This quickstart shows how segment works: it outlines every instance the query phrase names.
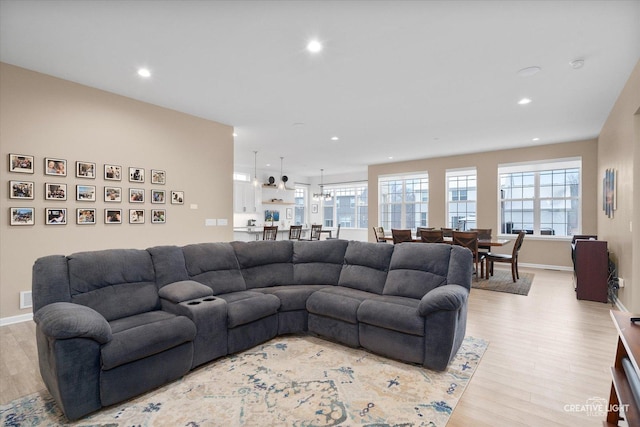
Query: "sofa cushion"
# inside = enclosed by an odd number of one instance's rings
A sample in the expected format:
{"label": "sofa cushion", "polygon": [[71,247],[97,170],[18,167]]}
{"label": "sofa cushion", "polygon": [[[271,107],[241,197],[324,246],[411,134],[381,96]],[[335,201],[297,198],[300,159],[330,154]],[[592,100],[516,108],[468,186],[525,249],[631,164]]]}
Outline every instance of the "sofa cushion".
{"label": "sofa cushion", "polygon": [[308,297],[315,292],[326,287],[326,285],[291,285],[287,286],[279,286],[263,288],[254,288],[252,291],[260,292],[277,296],[281,303],[279,310],[279,312],[301,310],[305,310]]}
{"label": "sofa cushion", "polygon": [[159,296],[162,298],[175,303],[179,303],[190,300],[213,295],[213,290],[209,287],[198,282],[189,280],[171,283],[163,287],[159,290]]}
{"label": "sofa cushion", "polygon": [[260,288],[264,287],[294,284],[292,259],[293,253],[293,241],[266,241],[244,242],[232,242],[231,244],[234,249],[247,289]]}
{"label": "sofa cushion", "polygon": [[367,292],[354,289],[337,287],[326,287],[310,295],[307,301],[307,311],[314,314],[339,320],[354,324],[357,324],[357,313],[359,305],[366,299],[379,297],[378,295]]}
{"label": "sofa cushion", "polygon": [[346,251],[338,285],[342,286],[378,294],[382,294],[392,253],[394,250],[394,245],[385,245],[373,243],[354,241],[349,241]]}
{"label": "sofa cushion", "polygon": [[331,239],[333,240],[313,241],[297,241],[293,243],[293,267],[294,283],[301,285],[337,285],[344,261],[344,256],[348,243],[344,240]]}
{"label": "sofa cushion", "polygon": [[101,350],[102,369],[107,370],[162,352],[194,339],[196,334],[196,328],[193,322],[186,317],[172,315],[165,312],[158,311],[152,314],[148,313],[134,316],[129,319],[119,319],[119,324],[112,325],[113,336],[111,341],[104,345]]}
{"label": "sofa cushion", "polygon": [[439,286],[447,284],[447,276],[449,268],[449,260],[452,246],[447,244],[440,244],[420,243],[414,244],[396,245],[389,266],[389,270],[383,292],[386,295],[394,295],[420,299],[429,291]]}
{"label": "sofa cushion", "polygon": [[245,282],[240,271],[240,268],[232,246],[228,243],[204,243],[184,246],[183,250],[187,271],[190,279],[204,284],[210,287],[213,291],[215,295],[246,290]]}
{"label": "sofa cushion", "polygon": [[189,278],[186,268],[184,256],[182,248],[175,246],[158,246],[147,249],[151,256],[155,271],[156,281],[159,288],[171,283],[187,280]]}
{"label": "sofa cushion", "polygon": [[280,301],[277,296],[251,291],[244,291],[225,294],[217,295],[218,298],[224,299],[227,303],[227,326],[229,329],[244,325],[271,315],[276,314],[280,306]]}
{"label": "sofa cushion", "polygon": [[161,306],[155,282],[155,273],[150,253],[144,250],[128,249],[111,249],[107,250],[77,253],[68,256],[69,283],[71,298],[71,302],[89,306],[104,316],[108,321],[157,309]]}
{"label": "sofa cushion", "polygon": [[417,308],[420,301],[412,298],[399,297],[395,296],[383,296],[377,299],[369,299],[362,302],[358,309],[357,317],[359,322],[368,324],[390,330],[418,336],[423,336],[425,332],[425,321],[424,317],[420,316]]}

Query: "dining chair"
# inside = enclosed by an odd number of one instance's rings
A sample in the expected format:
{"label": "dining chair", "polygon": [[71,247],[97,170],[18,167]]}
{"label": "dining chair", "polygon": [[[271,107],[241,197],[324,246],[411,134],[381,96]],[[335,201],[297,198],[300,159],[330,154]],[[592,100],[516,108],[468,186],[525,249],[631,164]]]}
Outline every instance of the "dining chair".
{"label": "dining chair", "polygon": [[419,229],[419,237],[422,242],[429,243],[445,243],[444,235],[442,230],[427,229]]}
{"label": "dining chair", "polygon": [[336,231],[335,237],[331,236],[326,238],[328,240],[335,239],[339,239],[340,230],[341,226],[342,225],[338,224]]}
{"label": "dining chair", "polygon": [[[485,255],[478,251],[478,233],[474,231],[460,231],[452,230],[452,243],[461,246],[468,248],[472,252],[475,268],[476,280],[481,276],[484,277],[484,265]],[[480,275],[478,273],[478,266],[480,266]]]}
{"label": "dining chair", "polygon": [[[474,231],[478,232],[478,240],[491,240],[492,238],[492,229],[490,228],[473,228],[469,231]],[[480,253],[482,253],[486,255],[490,250],[490,246],[483,245],[479,244],[479,249]]]}
{"label": "dining chair", "polygon": [[321,233],[322,229],[322,225],[320,224],[318,225],[314,224],[311,226],[310,239],[308,240],[320,240]]}
{"label": "dining chair", "polygon": [[411,230],[399,229],[392,229],[391,231],[392,233],[393,243],[396,244],[404,242],[412,242],[413,240],[412,234]]}
{"label": "dining chair", "polygon": [[373,227],[373,230],[376,238],[376,242],[381,243],[385,243],[387,242],[385,238],[384,231],[383,227],[379,226],[377,227]]}
{"label": "dining chair", "polygon": [[275,241],[277,237],[278,226],[264,226],[263,229],[263,240],[273,240]]}
{"label": "dining chair", "polygon": [[421,234],[420,234],[422,230],[434,230],[434,227],[417,227],[416,232],[416,238],[419,239],[421,238]]}
{"label": "dining chair", "polygon": [[526,232],[524,231],[520,231],[514,245],[511,255],[505,254],[494,254],[490,252],[486,255],[487,271],[487,276],[493,275],[493,271],[494,263],[497,262],[510,263],[513,281],[515,282],[519,279],[518,264],[518,255],[523,243]]}
{"label": "dining chair", "polygon": [[289,229],[289,240],[300,240],[302,229],[302,225],[291,225]]}
{"label": "dining chair", "polygon": [[452,238],[453,236],[453,228],[447,228],[441,227],[441,229],[443,232],[444,237],[447,237]]}

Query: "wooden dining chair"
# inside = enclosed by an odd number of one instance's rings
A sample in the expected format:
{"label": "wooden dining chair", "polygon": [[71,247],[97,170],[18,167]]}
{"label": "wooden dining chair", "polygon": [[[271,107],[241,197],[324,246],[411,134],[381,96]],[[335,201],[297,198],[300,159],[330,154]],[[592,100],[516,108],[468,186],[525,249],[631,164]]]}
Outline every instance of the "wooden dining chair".
{"label": "wooden dining chair", "polygon": [[442,230],[426,229],[419,229],[419,237],[423,243],[443,243],[445,242],[444,238],[444,234]]}
{"label": "wooden dining chair", "polygon": [[326,238],[328,240],[339,239],[340,230],[341,226],[341,224],[338,224],[336,231],[336,232],[335,236],[331,236]]}
{"label": "wooden dining chair", "polygon": [[311,227],[310,238],[309,240],[320,240],[321,233],[322,229],[322,225],[321,224],[315,225],[317,224],[313,224]]}
{"label": "wooden dining chair", "polygon": [[443,232],[444,237],[448,237],[451,238],[453,237],[453,233],[454,229],[452,228],[446,228],[442,227],[441,229]]}
{"label": "wooden dining chair", "polygon": [[404,242],[412,242],[413,240],[412,234],[411,230],[397,229],[392,229],[391,231],[392,233],[393,243],[396,244]]}
{"label": "wooden dining chair", "polygon": [[[491,240],[492,238],[492,229],[490,228],[473,228],[469,231],[477,231],[478,233],[478,239],[479,241],[484,240]],[[486,255],[490,250],[490,246],[482,245],[479,242],[479,249],[480,253],[484,253]]]}
{"label": "wooden dining chair", "polygon": [[[475,268],[476,279],[477,281],[479,276],[484,277],[484,269],[485,255],[480,253],[478,250],[478,233],[474,231],[460,231],[452,230],[452,243],[461,246],[468,248],[472,252]],[[480,267],[480,276],[479,273],[478,267]]]}
{"label": "wooden dining chair", "polygon": [[263,229],[263,240],[273,240],[275,241],[277,237],[278,226],[264,226]]}
{"label": "wooden dining chair", "polygon": [[416,232],[416,238],[419,239],[421,238],[421,231],[424,230],[434,230],[434,227],[417,227]]}
{"label": "wooden dining chair", "polygon": [[385,238],[384,231],[383,227],[379,226],[377,227],[373,227],[373,230],[376,238],[376,242],[381,243],[385,243],[387,242]]}
{"label": "wooden dining chair", "polygon": [[514,283],[519,279],[518,264],[518,255],[523,243],[526,232],[524,231],[520,231],[514,245],[511,255],[505,254],[494,254],[490,252],[486,255],[487,271],[487,276],[493,275],[493,267],[495,262],[510,263],[513,281]]}
{"label": "wooden dining chair", "polygon": [[289,229],[289,240],[300,240],[301,236],[302,229],[302,225],[291,225]]}

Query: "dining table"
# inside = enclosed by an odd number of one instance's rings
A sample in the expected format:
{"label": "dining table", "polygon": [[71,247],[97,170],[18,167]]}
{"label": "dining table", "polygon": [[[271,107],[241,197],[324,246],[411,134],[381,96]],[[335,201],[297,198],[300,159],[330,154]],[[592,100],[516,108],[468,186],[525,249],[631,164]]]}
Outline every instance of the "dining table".
{"label": "dining table", "polygon": [[[511,242],[511,239],[506,239],[494,237],[490,239],[478,239],[478,247],[498,247],[503,246]],[[452,244],[454,240],[450,237],[444,237],[444,243]],[[393,236],[385,236],[385,241],[393,241]],[[421,238],[412,238],[412,242],[422,242]]]}

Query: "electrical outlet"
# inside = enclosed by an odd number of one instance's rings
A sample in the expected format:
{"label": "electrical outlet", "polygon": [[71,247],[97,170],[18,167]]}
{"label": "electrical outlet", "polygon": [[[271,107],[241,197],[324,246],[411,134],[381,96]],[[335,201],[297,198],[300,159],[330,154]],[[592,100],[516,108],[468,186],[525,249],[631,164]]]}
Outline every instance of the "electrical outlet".
{"label": "electrical outlet", "polygon": [[624,280],[622,278],[618,278],[618,282],[619,288],[623,288],[624,286]]}

